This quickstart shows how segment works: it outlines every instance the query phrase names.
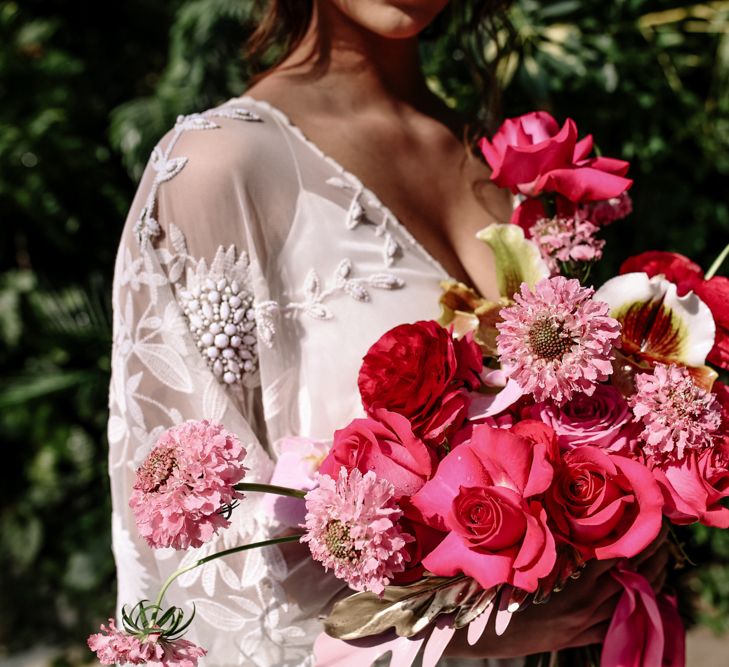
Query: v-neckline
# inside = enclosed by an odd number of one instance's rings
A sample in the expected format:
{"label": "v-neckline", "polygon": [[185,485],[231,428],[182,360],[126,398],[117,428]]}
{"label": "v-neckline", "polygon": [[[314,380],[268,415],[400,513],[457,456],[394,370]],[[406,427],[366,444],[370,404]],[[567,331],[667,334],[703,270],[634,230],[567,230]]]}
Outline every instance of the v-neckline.
{"label": "v-neckline", "polygon": [[299,126],[294,123],[286,113],[266,100],[255,98],[249,95],[243,95],[238,97],[230,98],[225,104],[243,102],[257,105],[266,110],[280,121],[281,125],[303,143],[319,157],[327,163],[343,177],[350,182],[355,189],[369,199],[372,205],[383,213],[392,224],[411,245],[418,249],[424,259],[432,265],[441,275],[441,279],[456,282],[461,282],[451,275],[443,266],[414,236],[392,211],[389,207],[385,205],[374,191],[368,187],[354,174],[346,169],[335,159],[324,151],[313,141],[306,136]]}

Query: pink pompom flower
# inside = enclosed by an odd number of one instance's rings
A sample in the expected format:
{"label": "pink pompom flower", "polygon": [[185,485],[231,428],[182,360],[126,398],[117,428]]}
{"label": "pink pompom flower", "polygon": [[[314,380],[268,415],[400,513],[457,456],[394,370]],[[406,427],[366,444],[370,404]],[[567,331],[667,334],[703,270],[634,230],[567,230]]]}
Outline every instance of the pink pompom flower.
{"label": "pink pompom flower", "polygon": [[166,430],[137,471],[135,485],[129,501],[141,536],[154,548],[172,547],[178,549],[200,546],[207,541],[221,528],[231,524],[224,515],[226,509],[244,496],[233,487],[245,476],[245,468],[242,464],[246,451],[236,436],[224,429],[222,425],[206,420],[190,420]]}
{"label": "pink pompom flower", "polygon": [[[182,611],[178,608],[173,608],[161,615],[162,626],[155,625],[157,615],[163,611],[155,605],[146,605],[142,602],[137,605],[130,616],[124,613],[125,632],[116,627],[114,620],[110,618],[107,625],[100,625],[101,632],[88,636],[87,643],[90,649],[95,652],[100,663],[104,665],[127,664],[145,664],[155,667],[196,667],[199,658],[208,652],[194,643],[179,637],[189,623],[182,625]],[[147,622],[147,612],[152,615]]]}
{"label": "pink pompom flower", "polygon": [[308,544],[314,559],[321,562],[327,570],[333,569],[335,576],[346,581],[355,591],[368,590],[380,595],[396,573],[404,571],[409,555],[404,547],[415,538],[401,530],[397,522],[402,515],[394,500],[395,488],[386,479],[378,479],[372,470],[363,475],[357,468],[348,473],[346,468],[341,468],[337,479],[321,474],[317,476],[319,486],[306,494],[307,513],[304,526],[307,532],[300,541]]}
{"label": "pink pompom flower", "polygon": [[595,291],[581,286],[578,280],[556,276],[539,280],[532,291],[526,283],[522,283],[521,292],[514,295],[515,304],[500,311],[503,321],[496,324],[498,331],[497,348],[503,367],[509,368],[509,375],[527,393],[532,393],[537,402],[550,399],[560,406],[571,399],[573,394],[581,392],[589,396],[594,392],[596,384],[607,379],[612,372],[613,345],[620,337],[620,324],[609,316],[609,304],[591,299]]}
{"label": "pink pompom flower", "polygon": [[644,452],[658,465],[682,460],[688,451],[699,452],[711,446],[721,424],[721,406],[715,396],[695,384],[687,368],[673,364],[669,365],[659,363],[655,365],[653,373],[638,374],[635,378],[636,392],[630,399],[630,404],[636,417],[643,422],[644,428],[640,436]]}
{"label": "pink pompom flower", "polygon": [[540,218],[530,229],[531,238],[537,244],[544,259],[547,263],[552,273],[559,273],[559,264],[571,262],[591,262],[599,260],[602,256],[602,251],[605,244],[604,240],[596,238],[599,228],[590,221],[573,217],[556,216],[552,218]]}

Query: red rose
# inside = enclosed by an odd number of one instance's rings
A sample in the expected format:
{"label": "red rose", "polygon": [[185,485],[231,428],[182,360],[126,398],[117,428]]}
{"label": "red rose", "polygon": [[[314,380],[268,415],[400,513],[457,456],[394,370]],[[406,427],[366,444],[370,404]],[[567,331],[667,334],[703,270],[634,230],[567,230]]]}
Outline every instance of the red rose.
{"label": "red rose", "polygon": [[411,422],[413,432],[432,445],[440,445],[452,435],[465,420],[469,401],[466,390],[478,387],[482,361],[480,350],[471,337],[455,340],[449,332],[434,321],[419,321],[412,324],[399,325],[384,334],[368,351],[363,360],[358,379],[358,385],[365,409],[370,416],[379,406],[402,415]]}
{"label": "red rose", "polygon": [[475,579],[486,589],[505,582],[531,592],[537,589],[539,579],[551,573],[556,558],[554,539],[547,526],[545,510],[537,499],[549,486],[552,480],[553,470],[545,455],[545,448],[507,430],[478,424],[473,429],[470,441],[462,443],[441,461],[435,474],[411,499],[412,507],[420,513],[424,521],[439,530],[449,531],[446,537],[422,561],[426,569],[438,575],[452,576],[461,572]]}
{"label": "red rose", "polygon": [[619,274],[638,272],[648,273],[649,278],[662,273],[669,282],[674,283],[677,287],[678,296],[683,296],[689,291],[694,289],[697,284],[703,281],[704,272],[700,267],[688,258],[677,253],[658,251],[648,251],[632,257],[624,261],[620,268]]}
{"label": "red rose", "polygon": [[498,186],[511,188],[512,192],[535,198],[543,192],[557,192],[571,202],[604,200],[619,196],[632,185],[632,181],[624,177],[630,165],[624,161],[601,157],[587,158],[593,147],[593,141],[590,135],[577,142],[577,129],[573,120],[568,119],[561,129],[550,114],[539,111],[506,120],[490,141],[483,137],[478,144],[486,160],[493,170],[491,178]]}
{"label": "red rose", "polygon": [[624,262],[620,269],[620,273],[643,272],[651,277],[662,273],[667,280],[675,284],[679,297],[691,290],[702,300],[711,311],[716,325],[715,341],[712,349],[707,357],[707,361],[729,371],[729,278],[716,276],[704,281],[704,272],[700,267],[685,256],[675,253],[656,251],[649,251],[630,258]]}
{"label": "red rose", "polygon": [[596,447],[584,446],[565,452],[554,483],[545,496],[545,505],[556,534],[576,548],[583,557],[603,559],[635,556],[648,546],[657,536],[661,527],[663,502],[661,491],[649,470],[639,462],[619,455],[611,455]]}
{"label": "red rose", "polygon": [[729,497],[729,438],[725,438],[723,442],[703,451],[700,455],[692,454],[676,465],[669,466],[663,469],[656,468],[653,472],[664,494],[665,502],[665,513],[672,522],[679,524],[690,524],[698,521],[707,526],[722,528],[729,528],[729,509],[723,505],[722,500]]}
{"label": "red rose", "polygon": [[707,358],[709,362],[729,371],[729,278],[721,276],[714,276],[709,281],[704,281],[696,287],[695,292],[699,297],[710,309],[714,318],[716,326],[715,343]]}
{"label": "red rose", "polygon": [[349,471],[355,468],[364,474],[371,470],[394,485],[396,499],[414,494],[431,476],[436,462],[433,454],[420,439],[414,435],[406,418],[383,409],[378,409],[374,411],[374,418],[355,419],[347,427],[335,431],[332,448],[320,467],[318,472],[337,478],[340,468],[344,467]]}
{"label": "red rose", "polygon": [[404,546],[409,558],[405,570],[394,575],[393,584],[400,585],[411,583],[423,577],[425,570],[422,563],[423,558],[435,548],[445,536],[444,533],[420,522],[404,516],[398,522],[402,531],[414,536],[415,540]]}

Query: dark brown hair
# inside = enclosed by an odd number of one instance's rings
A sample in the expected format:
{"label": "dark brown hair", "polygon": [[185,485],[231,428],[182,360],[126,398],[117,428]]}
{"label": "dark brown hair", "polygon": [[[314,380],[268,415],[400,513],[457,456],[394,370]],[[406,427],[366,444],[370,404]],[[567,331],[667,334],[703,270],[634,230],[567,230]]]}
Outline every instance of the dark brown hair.
{"label": "dark brown hair", "polygon": [[[500,116],[500,98],[495,73],[498,61],[506,49],[500,48],[512,38],[513,32],[506,16],[507,10],[514,0],[452,0],[446,7],[422,33],[422,39],[437,39],[450,31],[459,36],[460,46],[482,100],[478,121],[483,126],[492,126]],[[306,32],[312,17],[314,0],[263,0],[259,23],[247,42],[246,52],[251,64],[258,73],[253,78],[254,82],[264,76],[267,70],[284,60],[300,43]],[[486,53],[490,44],[496,44],[496,59],[487,60]]]}

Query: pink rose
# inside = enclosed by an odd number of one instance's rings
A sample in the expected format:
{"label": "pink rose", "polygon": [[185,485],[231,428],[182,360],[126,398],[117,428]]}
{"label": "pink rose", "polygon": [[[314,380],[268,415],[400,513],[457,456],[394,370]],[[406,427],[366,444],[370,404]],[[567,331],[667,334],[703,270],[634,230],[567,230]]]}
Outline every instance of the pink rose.
{"label": "pink rose", "polygon": [[583,446],[564,453],[554,483],[545,496],[545,503],[555,534],[576,548],[584,558],[604,559],[635,556],[648,546],[659,534],[662,520],[663,499],[661,491],[651,473],[643,464],[623,456],[608,454],[605,450],[590,446]]}
{"label": "pink rose", "polygon": [[370,470],[374,471],[378,478],[387,479],[395,488],[395,499],[414,494],[431,476],[436,463],[434,453],[413,433],[408,420],[399,414],[381,408],[374,410],[374,418],[355,419],[345,428],[335,431],[332,448],[318,471],[336,479],[342,466],[349,471],[356,468],[364,474]]}
{"label": "pink rose", "polygon": [[426,483],[411,500],[413,508],[419,512],[426,523],[449,533],[423,560],[424,568],[438,575],[453,576],[461,572],[475,579],[486,589],[505,582],[533,593],[537,588],[539,579],[549,574],[556,561],[555,543],[546,523],[546,513],[537,498],[548,488],[552,480],[553,469],[547,459],[544,446],[536,446],[527,439],[507,430],[478,424],[473,429],[470,441],[462,443],[442,460],[433,479]]}
{"label": "pink rose", "polygon": [[434,321],[426,320],[397,326],[385,333],[370,348],[364,357],[358,378],[358,385],[365,410],[371,417],[379,407],[405,416],[410,422],[415,433],[433,447],[445,443],[465,420],[469,403],[468,390],[476,389],[480,383],[479,377],[482,367],[482,355],[472,335],[456,340],[450,332]]}
{"label": "pink rose", "polygon": [[722,528],[729,528],[729,508],[725,507],[721,501],[729,496],[729,437],[697,455],[693,453],[676,464],[654,469],[653,472],[663,492],[665,501],[665,513],[672,522],[679,524],[689,524],[698,521],[707,526]]}
{"label": "pink rose", "polygon": [[585,445],[600,447],[612,452],[620,452],[629,453],[634,448],[637,435],[643,427],[633,422],[633,415],[627,402],[619,391],[611,385],[597,384],[593,395],[578,394],[570,401],[560,407],[550,402],[538,403],[525,409],[524,414],[550,425],[556,433],[560,447],[570,449]]}
{"label": "pink rose", "polygon": [[608,199],[619,196],[632,185],[632,180],[623,177],[630,166],[627,162],[604,157],[587,158],[593,147],[591,134],[577,142],[577,129],[573,120],[568,118],[561,129],[549,113],[538,111],[505,120],[491,141],[483,137],[478,144],[486,160],[493,170],[491,178],[498,186],[510,188],[514,194],[520,193],[529,197],[537,197],[543,192],[557,192],[571,202],[582,202]]}
{"label": "pink rose", "polygon": [[555,432],[549,425],[537,420],[523,419],[509,428],[511,432],[529,441],[533,447],[540,449],[539,454],[541,456],[543,450],[545,458],[553,465],[558,463],[560,458],[560,452]]}

